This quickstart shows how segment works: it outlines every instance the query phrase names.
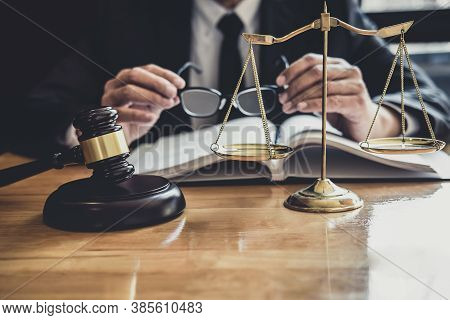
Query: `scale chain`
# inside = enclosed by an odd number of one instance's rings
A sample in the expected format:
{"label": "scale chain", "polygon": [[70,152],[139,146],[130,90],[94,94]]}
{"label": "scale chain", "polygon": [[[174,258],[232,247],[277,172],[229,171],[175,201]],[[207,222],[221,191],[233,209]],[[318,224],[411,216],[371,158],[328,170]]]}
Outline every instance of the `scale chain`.
{"label": "scale chain", "polygon": [[421,94],[417,79],[416,78],[412,63],[407,49],[405,41],[403,36],[402,43],[403,41],[403,47],[407,61],[410,71],[415,88],[416,92],[426,123],[431,137],[435,144],[436,144],[436,138],[429,118],[423,98]]}
{"label": "scale chain", "polygon": [[403,144],[405,141],[405,126],[406,128],[405,121],[405,115],[404,94],[404,47],[403,45],[404,33],[402,29],[401,34],[401,41],[400,39],[402,50],[400,50],[400,74],[401,84],[400,82],[401,88],[401,130]]}
{"label": "scale chain", "polygon": [[393,62],[382,94],[379,100],[377,109],[366,138],[364,143],[368,143],[373,128],[380,109],[384,100],[388,88],[398,59],[400,56],[401,80],[401,126],[403,142],[405,141],[405,122],[404,92],[404,65],[403,54],[405,55],[406,59],[412,78],[415,87],[416,95],[417,95],[428,130],[433,141],[436,143],[436,139],[426,108],[426,106],[423,100],[418,83],[408,51],[404,35],[404,29],[401,32],[400,42]]}
{"label": "scale chain", "polygon": [[262,120],[266,143],[268,148],[269,156],[268,160],[272,158],[272,150],[271,145],[270,132],[268,127],[267,118],[263,101],[262,96],[259,80],[259,77],[257,72],[257,68],[255,60],[255,57],[252,44],[250,43],[251,56],[253,72],[254,74],[254,80],[257,93],[258,101],[259,106]]}
{"label": "scale chain", "polygon": [[377,117],[379,113],[379,111],[381,107],[385,97],[392,77],[398,60],[401,49],[401,44],[400,42],[394,59],[389,72],[385,86],[377,104],[378,104],[378,106],[371,124],[369,130],[369,131],[365,140],[365,143],[368,143],[372,131]]}
{"label": "scale chain", "polygon": [[253,73],[259,106],[265,135],[265,139],[269,153],[268,160],[272,158],[272,149],[270,136],[270,132],[268,126],[267,119],[263,102],[262,96],[256,64],[252,43],[250,42],[248,53],[238,82],[232,97],[227,111],[223,122],[219,130],[218,136],[215,142],[216,146],[220,138],[228,121],[229,116],[234,105],[237,97],[237,95],[250,60],[252,65]]}
{"label": "scale chain", "polygon": [[249,47],[248,53],[245,62],[239,79],[237,85],[235,89],[232,97],[227,111],[223,122],[220,128],[217,139],[216,138],[215,144],[217,145],[222,133],[223,133],[224,128],[228,121],[228,119],[236,99],[243,78],[245,73],[248,66],[248,62],[250,61],[251,55],[251,47]]}

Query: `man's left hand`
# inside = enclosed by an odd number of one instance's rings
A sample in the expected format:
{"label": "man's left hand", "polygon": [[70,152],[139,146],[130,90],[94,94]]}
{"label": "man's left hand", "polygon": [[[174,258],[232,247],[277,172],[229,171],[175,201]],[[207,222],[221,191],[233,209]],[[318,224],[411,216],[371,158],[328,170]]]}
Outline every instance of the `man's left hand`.
{"label": "man's left hand", "polygon": [[[376,111],[377,105],[371,100],[359,68],[351,65],[343,59],[329,57],[327,61],[328,97],[327,112],[329,112],[328,121],[347,136],[357,141],[364,140]],[[295,62],[277,77],[277,85],[282,86],[287,84],[288,88],[278,96],[284,113],[291,114],[297,111],[305,113],[322,112],[322,55],[314,54],[307,54]],[[400,125],[398,117],[395,111],[382,107],[372,132],[372,138],[391,136],[397,136],[400,132]]]}

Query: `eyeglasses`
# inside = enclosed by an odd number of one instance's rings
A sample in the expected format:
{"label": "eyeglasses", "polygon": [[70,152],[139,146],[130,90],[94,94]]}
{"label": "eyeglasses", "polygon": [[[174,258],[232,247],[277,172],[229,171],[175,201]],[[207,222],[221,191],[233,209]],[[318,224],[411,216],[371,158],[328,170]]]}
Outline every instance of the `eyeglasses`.
{"label": "eyeglasses", "polygon": [[[191,117],[204,118],[212,116],[225,107],[226,103],[231,97],[231,95],[225,95],[216,89],[201,87],[189,87],[179,92],[182,106],[185,112]],[[236,100],[232,105],[246,116],[258,116],[260,113],[256,87],[250,87],[244,89],[237,94]],[[267,114],[274,110],[277,103],[277,95],[285,89],[274,85],[265,85],[261,87],[262,98]],[[180,77],[185,70],[191,69],[200,74],[203,70],[192,62],[187,62],[177,72]],[[285,68],[289,68],[289,64],[285,56],[281,56],[280,59]]]}

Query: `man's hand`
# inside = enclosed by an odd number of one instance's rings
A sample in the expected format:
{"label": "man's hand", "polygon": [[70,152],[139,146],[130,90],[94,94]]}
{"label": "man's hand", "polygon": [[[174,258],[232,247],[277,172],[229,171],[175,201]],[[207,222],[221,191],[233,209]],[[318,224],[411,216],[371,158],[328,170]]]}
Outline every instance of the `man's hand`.
{"label": "man's hand", "polygon": [[[372,102],[358,67],[351,65],[343,59],[329,57],[328,62],[327,74],[328,84],[328,98],[327,113],[330,113],[327,118],[330,123],[349,137],[357,141],[364,141],[376,111],[377,105]],[[322,112],[322,55],[308,54],[298,60],[280,74],[276,81],[279,86],[288,85],[288,89],[278,96],[283,110],[287,115],[297,111],[306,112]],[[397,115],[388,108],[382,107],[373,130],[372,137],[397,136],[400,132],[400,123]]]}
{"label": "man's hand", "polygon": [[173,72],[155,65],[152,64],[130,69],[125,69],[119,72],[116,77],[106,82],[103,95],[101,101],[101,105],[115,107],[119,113],[118,123],[122,125],[128,144],[141,137],[155,124],[163,110],[167,110],[179,104],[180,100],[177,94],[177,90],[185,87],[185,81],[179,76]]}

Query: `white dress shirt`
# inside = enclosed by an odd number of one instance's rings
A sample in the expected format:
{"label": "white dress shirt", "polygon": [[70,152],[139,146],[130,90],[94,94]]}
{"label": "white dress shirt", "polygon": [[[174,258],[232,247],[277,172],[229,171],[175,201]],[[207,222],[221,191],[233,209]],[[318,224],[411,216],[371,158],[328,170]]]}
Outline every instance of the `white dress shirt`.
{"label": "white dress shirt", "polygon": [[[191,69],[189,75],[189,86],[194,87],[198,86],[210,88],[218,89],[219,79],[219,74],[220,54],[223,37],[222,32],[216,27],[223,16],[233,12],[240,18],[243,24],[243,32],[252,33],[256,33],[259,26],[259,11],[261,0],[243,0],[232,10],[227,9],[214,0],[194,0],[193,11],[191,25],[191,42],[190,61],[196,64],[202,69],[202,73],[198,74]],[[204,125],[218,123],[217,115],[207,118],[192,118],[192,125],[194,129]],[[241,37],[238,44],[242,59],[242,64],[244,63],[248,50],[248,43]],[[252,73],[251,65],[249,65],[241,87],[252,86],[254,82]],[[259,50],[258,46],[254,46],[255,57],[258,64]],[[223,92],[223,94],[230,94],[233,92]]]}
{"label": "white dress shirt", "polygon": [[[240,18],[243,24],[243,32],[251,33],[255,33],[259,26],[259,9],[261,0],[243,0],[232,10],[227,9],[213,0],[195,0],[192,14],[191,47],[190,57],[191,61],[201,67],[203,71],[200,75],[191,70],[189,77],[189,86],[203,86],[217,89],[219,81],[219,63],[221,47],[223,36],[220,30],[216,27],[223,16],[233,12]],[[243,63],[246,57],[248,50],[248,43],[241,37],[238,44]],[[253,82],[253,78],[246,75],[245,85],[250,86]],[[258,46],[254,46],[256,60],[258,61],[257,50]],[[223,94],[229,94],[229,92]]]}

